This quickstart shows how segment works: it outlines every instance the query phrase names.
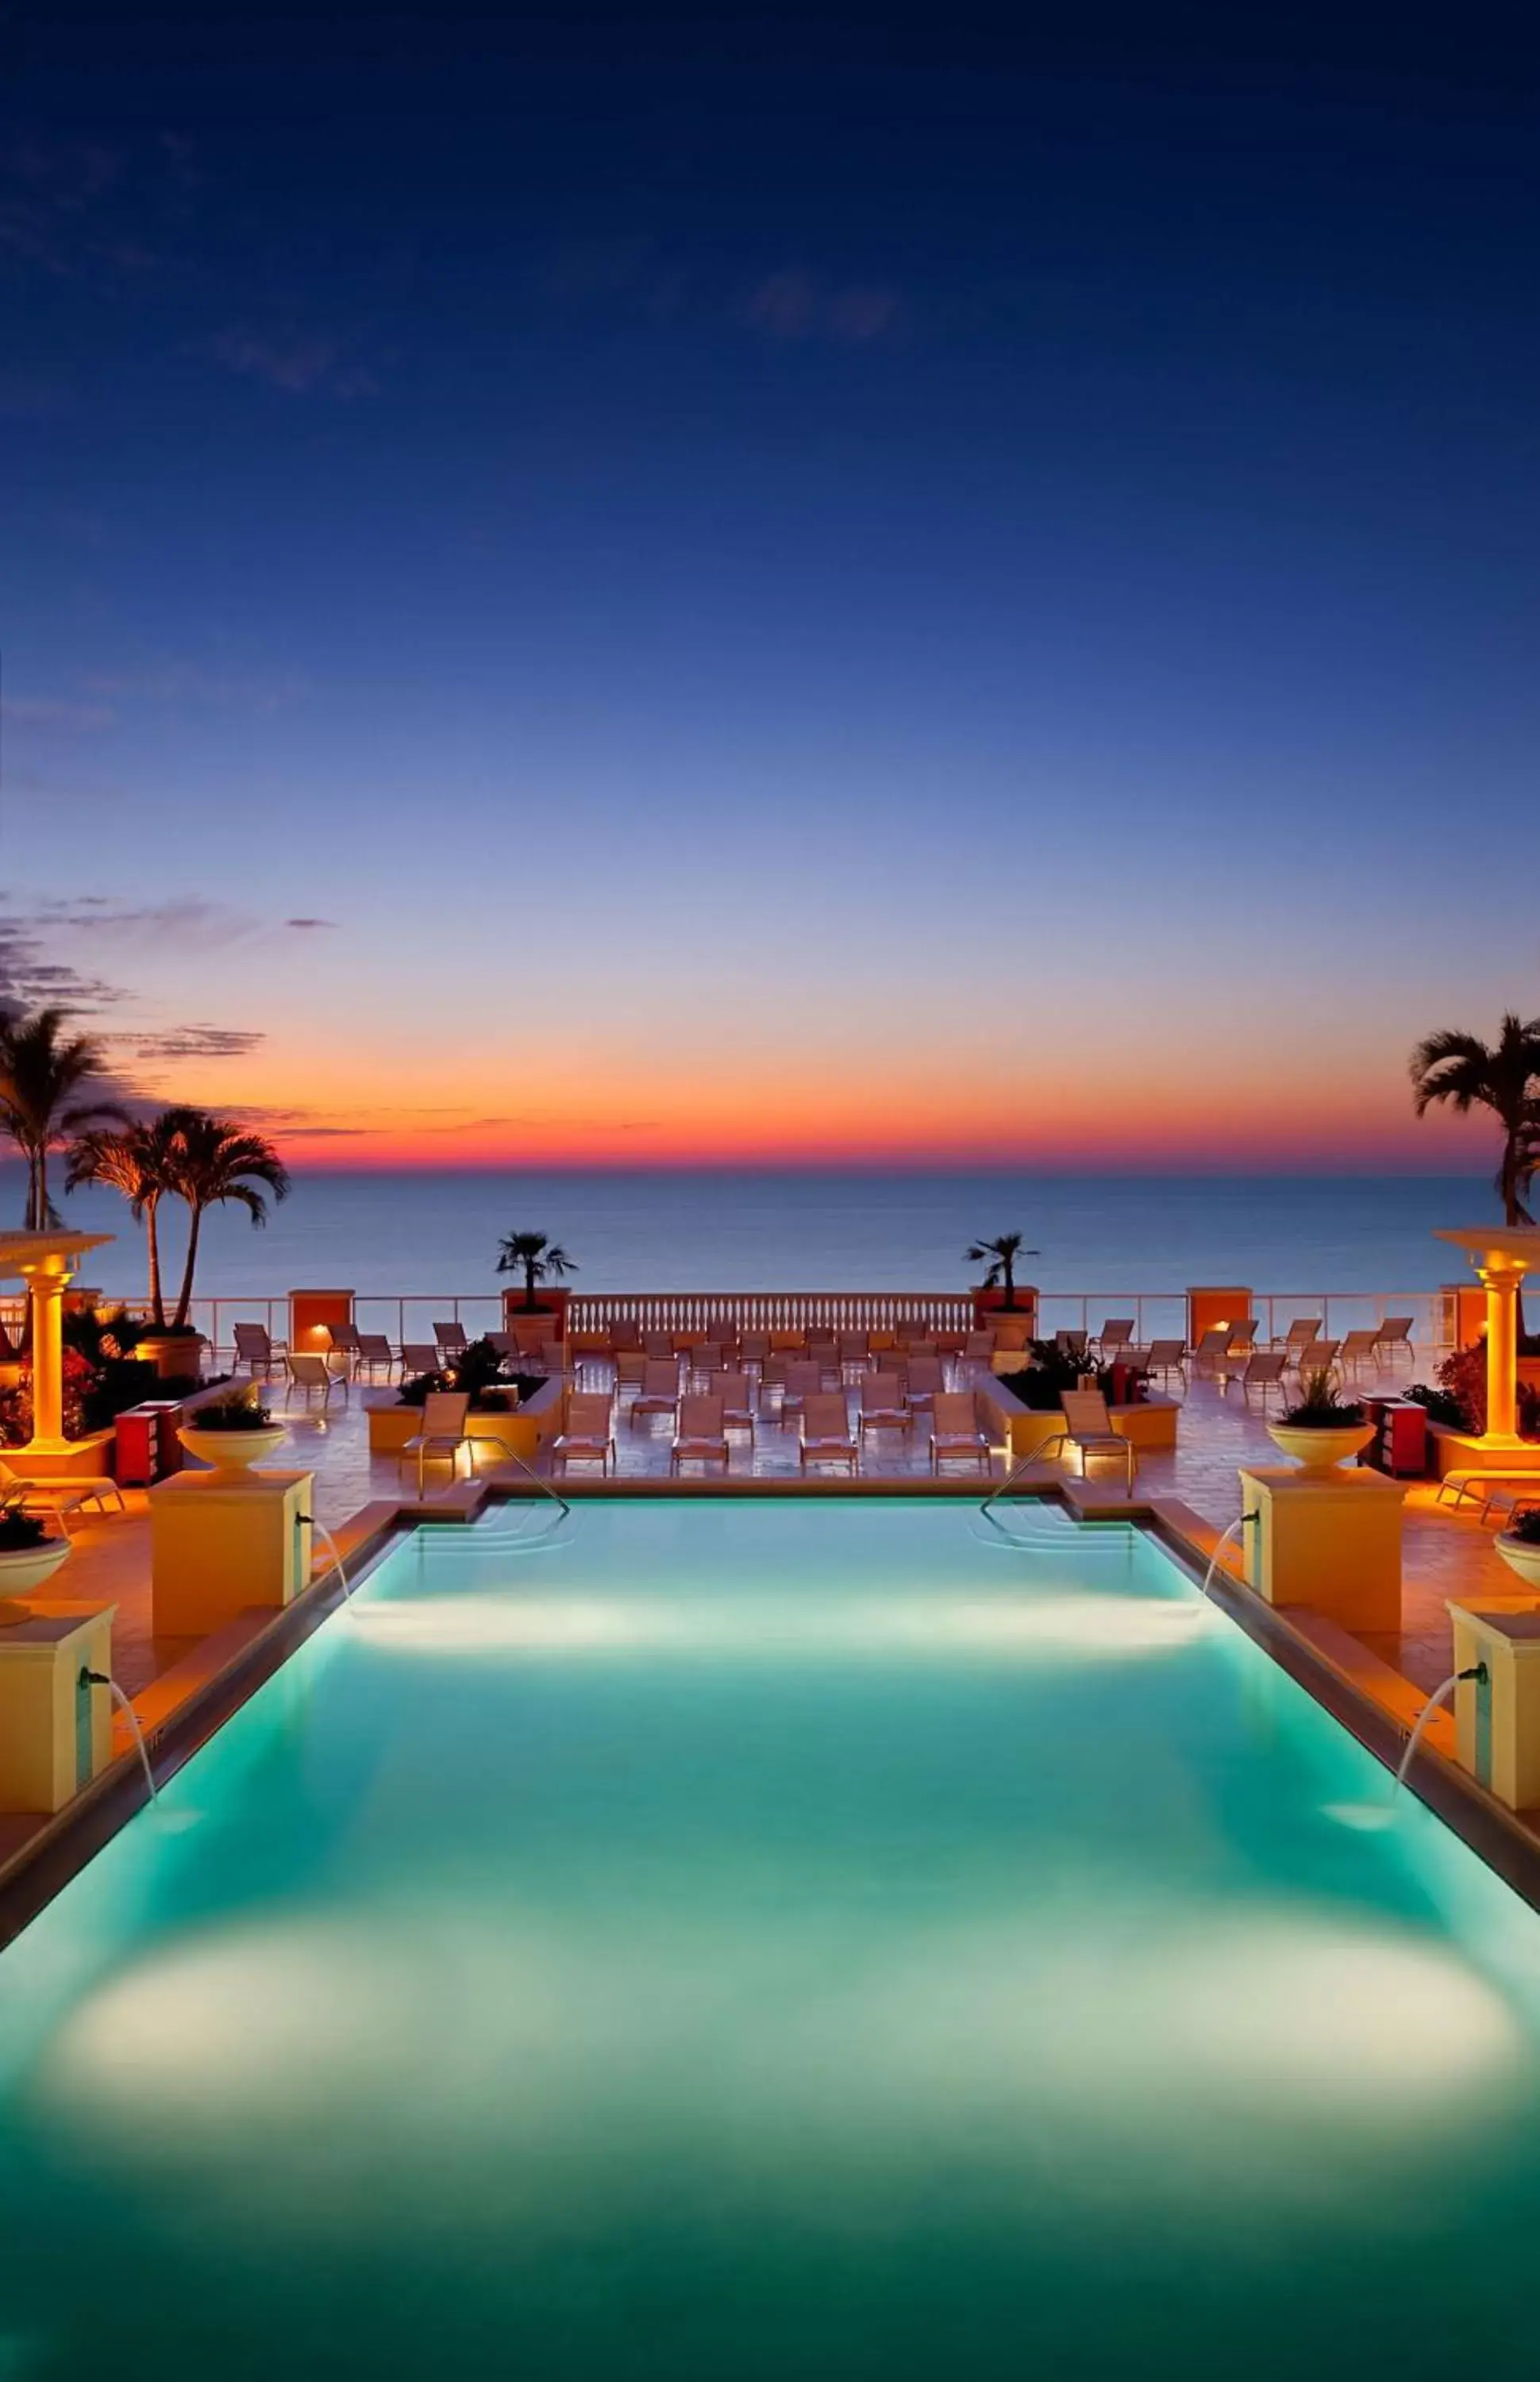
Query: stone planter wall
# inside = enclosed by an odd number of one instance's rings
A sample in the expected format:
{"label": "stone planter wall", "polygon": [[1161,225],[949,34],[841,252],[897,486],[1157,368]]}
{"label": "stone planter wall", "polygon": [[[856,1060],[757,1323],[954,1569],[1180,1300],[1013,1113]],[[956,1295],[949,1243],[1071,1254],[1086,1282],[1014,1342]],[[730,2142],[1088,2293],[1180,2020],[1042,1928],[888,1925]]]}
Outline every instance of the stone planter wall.
{"label": "stone planter wall", "polygon": [[[525,1404],[507,1413],[471,1413],[467,1419],[467,1435],[473,1440],[495,1441],[525,1462],[533,1463],[542,1443],[560,1430],[563,1410],[563,1383],[553,1378]],[[371,1455],[397,1455],[422,1427],[422,1407],[402,1406],[392,1391],[365,1392]]]}

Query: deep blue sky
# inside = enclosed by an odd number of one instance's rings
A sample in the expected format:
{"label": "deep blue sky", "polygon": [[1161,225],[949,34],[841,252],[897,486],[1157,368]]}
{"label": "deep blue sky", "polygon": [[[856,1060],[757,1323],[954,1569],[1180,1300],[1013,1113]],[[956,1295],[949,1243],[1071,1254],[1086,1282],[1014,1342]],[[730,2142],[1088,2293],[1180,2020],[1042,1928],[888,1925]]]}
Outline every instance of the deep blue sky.
{"label": "deep blue sky", "polygon": [[[468,11],[68,7],[0,12],[0,474],[6,780],[0,860],[25,966],[61,966],[109,986],[128,1056],[167,1087],[346,1126],[361,1157],[445,1133],[457,1150],[580,1156],[616,1131],[629,1151],[764,1145],[1099,1155],[1112,1083],[1131,1149],[1273,1148],[1278,1134],[1351,1157],[1427,1146],[1405,1124],[1404,1050],[1419,1033],[1534,999],[1540,87],[1533,12],[1217,8],[1101,10],[561,11],[508,24]],[[532,1042],[511,989],[556,981]],[[1077,1038],[1053,1030],[1072,985]]]}

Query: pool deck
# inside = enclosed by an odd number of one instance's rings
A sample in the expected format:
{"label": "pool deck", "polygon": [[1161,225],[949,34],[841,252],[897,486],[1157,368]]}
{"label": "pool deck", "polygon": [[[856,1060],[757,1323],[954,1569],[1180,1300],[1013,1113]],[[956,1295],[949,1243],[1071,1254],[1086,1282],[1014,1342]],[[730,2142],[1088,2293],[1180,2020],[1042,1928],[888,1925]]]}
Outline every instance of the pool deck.
{"label": "pool deck", "polygon": [[[1425,1694],[1447,1676],[1451,1664],[1447,1598],[1511,1592],[1515,1582],[1495,1549],[1493,1531],[1471,1517],[1435,1505],[1436,1483],[1408,1483],[1403,1536],[1403,1627],[1397,1635],[1363,1639],[1362,1655],[1338,1631],[1330,1656],[1343,1671],[1361,1664],[1370,1689],[1388,1710],[1414,1708],[1416,1699],[1388,1675]],[[151,1626],[149,1507],[145,1492],[129,1491],[125,1514],[84,1517],[77,1525],[74,1553],[53,1591],[77,1601],[115,1602],[114,1668],[147,1726],[159,1724],[257,1633],[264,1615],[234,1625],[213,1640],[156,1639]],[[1136,1493],[1139,1505],[1169,1516],[1192,1545],[1204,1549],[1241,1511],[1238,1467],[1279,1463],[1260,1410],[1213,1381],[1194,1380],[1183,1396],[1175,1451],[1142,1453]],[[420,1507],[410,1470],[369,1452],[365,1399],[357,1385],[324,1414],[296,1404],[287,1411],[291,1441],[275,1460],[277,1469],[314,1469],[316,1515],[343,1540],[344,1553],[400,1515],[453,1519],[467,1504],[466,1484],[430,1486]],[[633,1424],[624,1405],[616,1419],[617,1467],[606,1493],[720,1487],[722,1473],[692,1467],[683,1481],[669,1480],[670,1420],[658,1417]],[[727,1478],[744,1492],[801,1486],[796,1430],[763,1418],[753,1436],[734,1435]],[[931,1490],[928,1440],[919,1431],[874,1433],[863,1454],[859,1491]],[[1122,1506],[1123,1491],[1115,1472],[1101,1469],[1084,1498],[1072,1476],[1052,1463],[1033,1468],[1032,1482],[1069,1484],[1072,1504],[1105,1512]],[[43,1826],[34,1818],[0,1815],[0,1861]],[[953,1474],[946,1485],[952,1494],[984,1494],[984,1482]],[[576,1469],[563,1489],[571,1495],[593,1489],[597,1474]],[[491,1489],[518,1478],[486,1463],[480,1475]],[[607,1367],[585,1367],[580,1387],[605,1386]],[[987,1370],[976,1367],[969,1378],[987,1382]],[[825,1477],[832,1491],[850,1484]],[[318,1553],[318,1574],[330,1560]]]}

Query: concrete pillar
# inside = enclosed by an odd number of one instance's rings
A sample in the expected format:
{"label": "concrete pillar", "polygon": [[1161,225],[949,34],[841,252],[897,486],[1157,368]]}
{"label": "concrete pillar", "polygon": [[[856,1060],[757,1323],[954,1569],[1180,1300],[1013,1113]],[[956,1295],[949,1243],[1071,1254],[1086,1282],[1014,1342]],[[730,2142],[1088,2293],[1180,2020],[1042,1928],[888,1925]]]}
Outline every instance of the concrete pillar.
{"label": "concrete pillar", "polygon": [[1513,1265],[1494,1255],[1476,1269],[1486,1292],[1486,1337],[1487,1415],[1485,1437],[1487,1442],[1518,1443],[1516,1384],[1517,1373],[1519,1291],[1526,1268]]}
{"label": "concrete pillar", "polygon": [[62,1320],[65,1290],[72,1276],[61,1259],[53,1259],[27,1271],[31,1313],[33,1412],[31,1447],[56,1453],[64,1448]]}

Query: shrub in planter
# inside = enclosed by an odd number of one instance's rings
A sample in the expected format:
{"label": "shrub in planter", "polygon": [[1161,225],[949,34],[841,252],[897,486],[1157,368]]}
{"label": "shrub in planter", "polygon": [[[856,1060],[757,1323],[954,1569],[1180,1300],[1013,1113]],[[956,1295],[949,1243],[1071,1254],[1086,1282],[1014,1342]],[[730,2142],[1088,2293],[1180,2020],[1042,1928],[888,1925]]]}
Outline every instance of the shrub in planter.
{"label": "shrub in planter", "polygon": [[1118,1385],[1114,1370],[1121,1374],[1122,1403],[1139,1403],[1147,1376],[1130,1368],[1089,1364],[1063,1351],[1054,1340],[1033,1340],[1029,1344],[1029,1362],[1022,1369],[1000,1375],[1001,1385],[1008,1389],[1031,1412],[1052,1412],[1060,1406],[1064,1390],[1076,1390],[1088,1376],[1110,1403]]}
{"label": "shrub in planter", "polygon": [[19,1507],[12,1505],[0,1509],[0,1554],[17,1554],[35,1552],[47,1541],[49,1535],[43,1517],[24,1512]]}
{"label": "shrub in planter", "polygon": [[[421,1408],[429,1395],[440,1391],[470,1391],[472,1413],[505,1412],[526,1402],[545,1384],[545,1375],[495,1372],[488,1379],[481,1366],[471,1368],[471,1379],[467,1380],[465,1358],[472,1352],[468,1348],[452,1366],[415,1377],[400,1384],[397,1403]],[[471,1348],[484,1347],[485,1343],[476,1343]],[[495,1358],[495,1350],[488,1352]]]}
{"label": "shrub in planter", "polygon": [[236,1390],[207,1403],[194,1411],[189,1427],[201,1432],[235,1432],[273,1428],[274,1416],[253,1389]]}
{"label": "shrub in planter", "polygon": [[1305,1376],[1302,1383],[1302,1398],[1276,1418],[1285,1428],[1310,1430],[1349,1430],[1363,1424],[1364,1411],[1361,1404],[1341,1400],[1333,1388],[1330,1374],[1323,1369]]}
{"label": "shrub in planter", "polygon": [[1540,1508],[1532,1508],[1515,1520],[1504,1535],[1519,1544],[1540,1549]]}
{"label": "shrub in planter", "polygon": [[1406,1401],[1423,1406],[1430,1421],[1461,1430],[1467,1429],[1465,1410],[1460,1400],[1446,1390],[1421,1383],[1412,1383],[1402,1394]]}

